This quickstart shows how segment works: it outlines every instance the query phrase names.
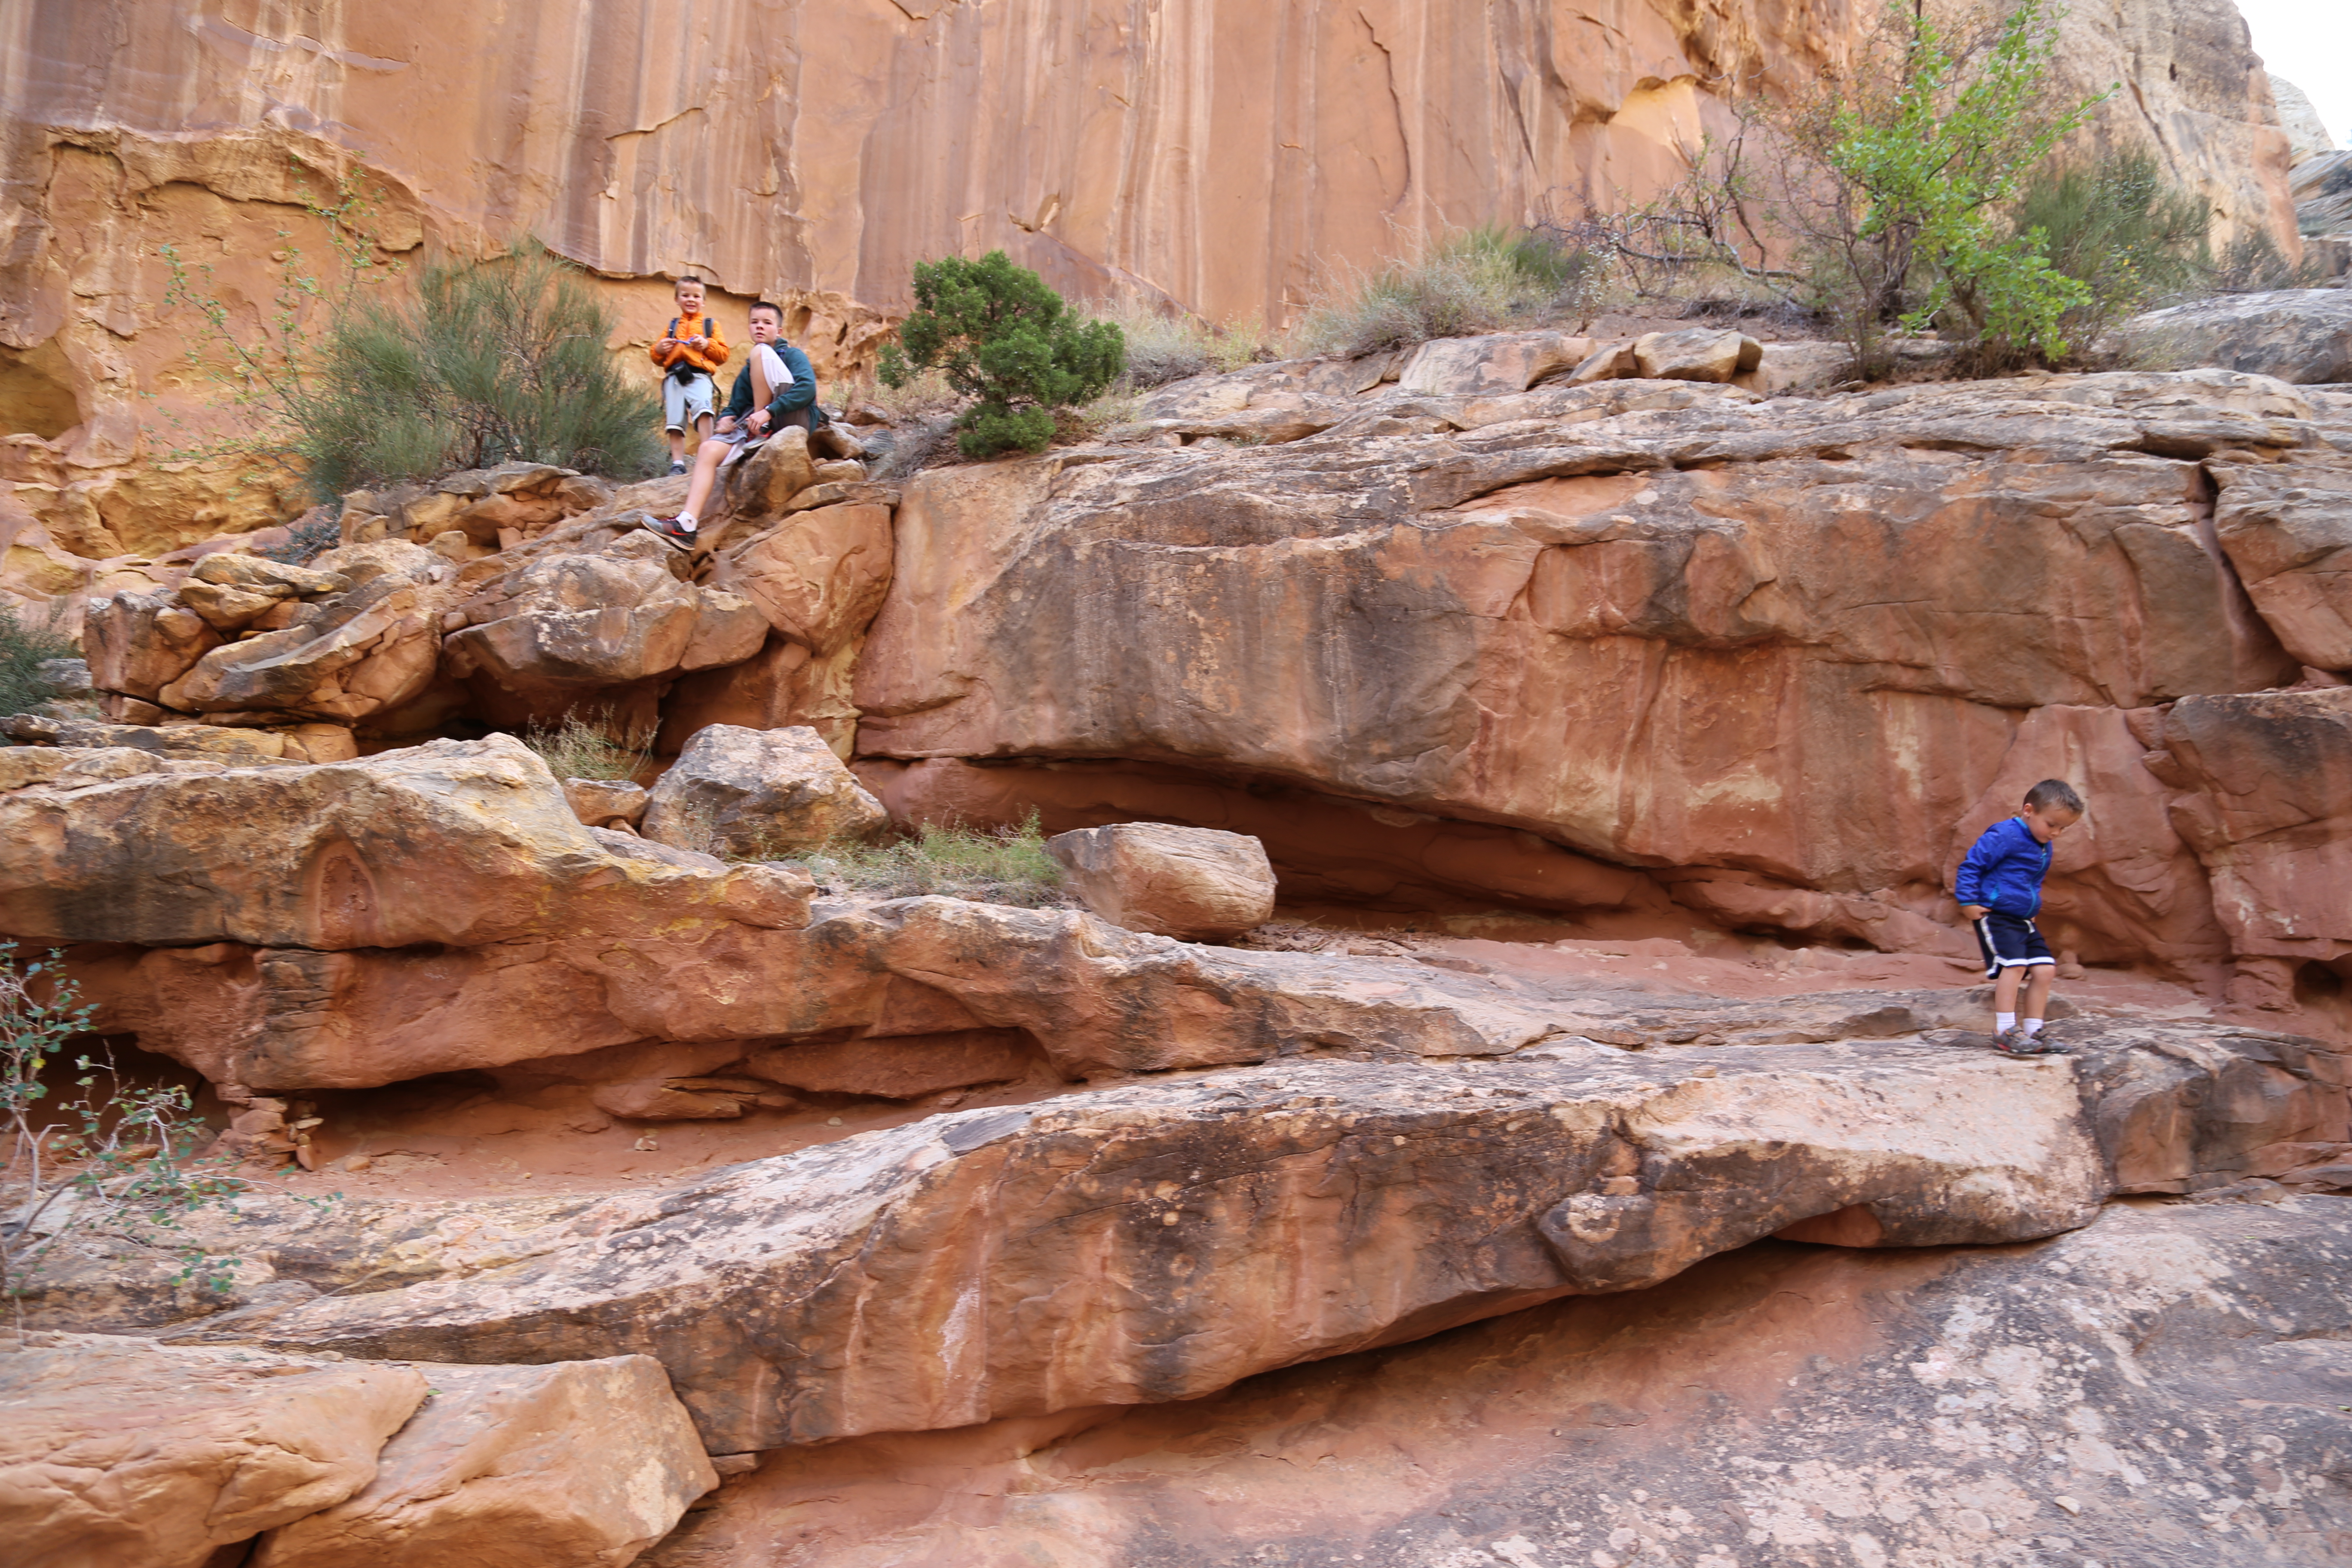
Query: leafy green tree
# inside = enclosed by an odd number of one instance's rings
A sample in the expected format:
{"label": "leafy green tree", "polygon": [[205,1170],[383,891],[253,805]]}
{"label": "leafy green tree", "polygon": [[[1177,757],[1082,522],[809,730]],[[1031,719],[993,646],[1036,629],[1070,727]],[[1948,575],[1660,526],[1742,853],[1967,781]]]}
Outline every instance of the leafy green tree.
{"label": "leafy green tree", "polygon": [[1054,437],[1055,409],[1085,404],[1106,390],[1125,366],[1124,336],[1115,322],[1080,321],[1034,271],[1015,266],[1001,249],[974,261],[955,258],[915,265],[916,309],[881,352],[880,375],[892,388],[906,386],[919,371],[937,369],[955,391],[972,401],[957,421],[960,448],[967,458],[984,458],[1013,449],[1042,451]]}
{"label": "leafy green tree", "polygon": [[2091,301],[2090,287],[2053,264],[2044,230],[2007,217],[2022,183],[2105,95],[2068,102],[2052,100],[2048,69],[2055,49],[2057,8],[2048,0],[2022,0],[1975,37],[1955,39],[1924,5],[1892,4],[1876,36],[1850,69],[1831,75],[1780,107],[1753,111],[1786,153],[1763,198],[1771,226],[1792,237],[1809,266],[1815,301],[1842,327],[1865,374],[1883,369],[1884,330],[1897,323],[1916,330],[1937,324],[1966,332],[1987,366],[2032,355],[2055,361],[2069,352],[2065,319]]}

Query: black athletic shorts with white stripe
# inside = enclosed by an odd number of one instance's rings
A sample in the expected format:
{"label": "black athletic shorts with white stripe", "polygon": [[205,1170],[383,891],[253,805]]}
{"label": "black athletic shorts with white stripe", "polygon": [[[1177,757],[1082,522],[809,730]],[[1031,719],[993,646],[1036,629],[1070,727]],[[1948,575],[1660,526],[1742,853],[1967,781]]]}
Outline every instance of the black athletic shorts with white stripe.
{"label": "black athletic shorts with white stripe", "polygon": [[1988,980],[1997,977],[2001,968],[2054,964],[2055,961],[2033,920],[1990,910],[1974,922]]}

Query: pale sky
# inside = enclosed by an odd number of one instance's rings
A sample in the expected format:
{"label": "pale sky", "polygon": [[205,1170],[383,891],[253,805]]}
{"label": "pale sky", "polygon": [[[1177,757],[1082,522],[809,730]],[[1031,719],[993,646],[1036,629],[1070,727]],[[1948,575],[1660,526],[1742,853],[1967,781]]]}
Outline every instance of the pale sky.
{"label": "pale sky", "polygon": [[2251,29],[2254,49],[2272,73],[2292,81],[2310,98],[2328,132],[2339,146],[2352,145],[2352,0],[2236,0]]}

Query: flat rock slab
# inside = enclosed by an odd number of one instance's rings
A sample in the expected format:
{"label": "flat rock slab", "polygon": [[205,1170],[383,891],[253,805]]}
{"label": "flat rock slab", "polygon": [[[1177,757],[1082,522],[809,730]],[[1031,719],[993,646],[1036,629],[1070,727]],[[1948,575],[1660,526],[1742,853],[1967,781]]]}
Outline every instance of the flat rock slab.
{"label": "flat rock slab", "polygon": [[1807,1218],[1848,1213],[1887,1246],[2021,1240],[2084,1224],[2108,1188],[2072,1068],[1904,1045],[1724,1052],[1720,1065],[1658,1062],[1593,1046],[1488,1068],[1303,1061],[1073,1095],[1041,1106],[950,1114],[726,1170],[689,1187],[607,1199],[512,1246],[510,1262],[369,1293],[323,1296],[223,1333],[373,1357],[455,1362],[574,1360],[639,1352],[662,1361],[712,1452],[737,1452],[883,1431],[931,1429],[1076,1406],[1192,1398],[1272,1367],[1413,1337],[1561,1294],[1634,1289]]}
{"label": "flat rock slab", "polygon": [[2269,1206],[2137,1203],[2047,1242],[1992,1249],[1861,1252],[1769,1242],[1711,1260],[1662,1286],[1613,1297],[1562,1300],[1412,1344],[1274,1373],[1201,1401],[782,1451],[735,1482],[645,1560],[646,1568],[870,1568],[912,1563],[1210,1568],[1254,1563],[1509,1568],[2008,1565],[2252,1568],[2346,1562],[2352,1499],[2342,1479],[2352,1447],[2352,1262],[2346,1199],[2305,1198]]}

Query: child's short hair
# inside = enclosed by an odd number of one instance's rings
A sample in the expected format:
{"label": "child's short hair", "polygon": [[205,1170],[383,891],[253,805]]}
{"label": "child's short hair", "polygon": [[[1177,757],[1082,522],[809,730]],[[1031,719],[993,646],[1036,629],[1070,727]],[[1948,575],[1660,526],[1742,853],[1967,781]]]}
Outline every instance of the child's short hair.
{"label": "child's short hair", "polygon": [[2024,805],[2030,809],[2043,810],[2057,807],[2080,816],[2084,811],[2084,802],[2079,794],[2065,781],[2053,778],[2041,781],[2030,788],[2024,797]]}
{"label": "child's short hair", "polygon": [[705,287],[702,279],[696,276],[688,275],[678,278],[674,285],[674,291],[688,285],[692,285],[698,288]]}
{"label": "child's short hair", "polygon": [[783,318],[783,311],[780,306],[772,302],[762,300],[752,302],[747,313],[755,313],[763,310],[772,313],[781,324]]}

